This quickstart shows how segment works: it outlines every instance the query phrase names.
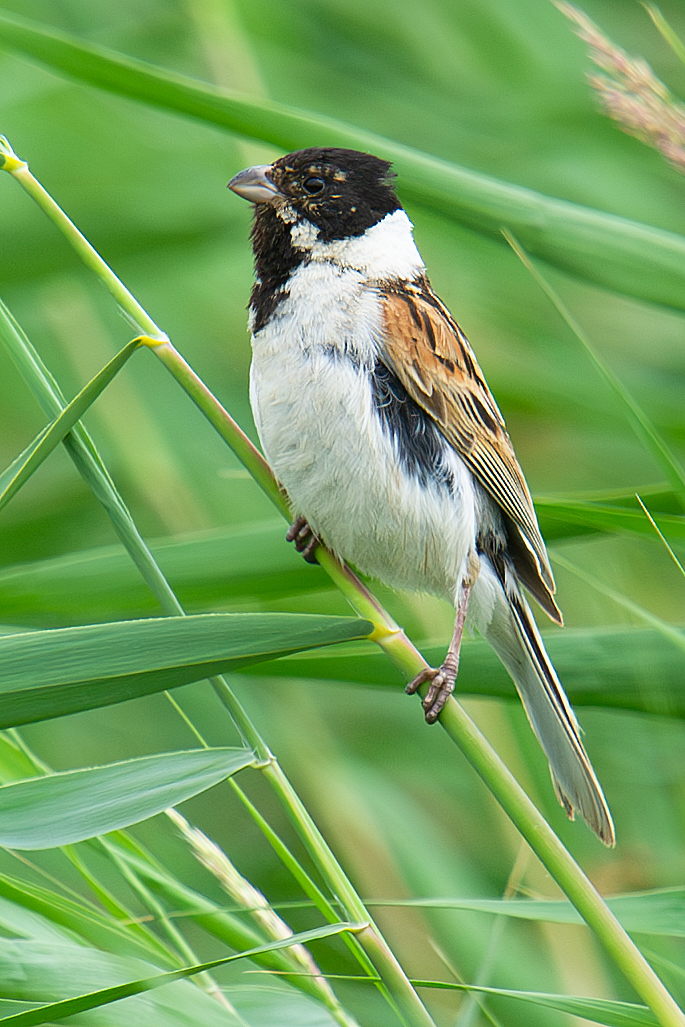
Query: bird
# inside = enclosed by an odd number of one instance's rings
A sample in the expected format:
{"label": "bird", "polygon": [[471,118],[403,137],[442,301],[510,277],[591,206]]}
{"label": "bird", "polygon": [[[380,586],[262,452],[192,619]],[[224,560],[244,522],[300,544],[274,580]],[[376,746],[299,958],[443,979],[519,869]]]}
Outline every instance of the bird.
{"label": "bird", "polygon": [[253,204],[252,241],[256,276],[248,305],[251,337],[250,401],[262,448],[291,505],[294,519],[287,536],[311,563],[321,543],[364,574],[396,589],[432,594],[451,601],[456,611],[453,636],[441,667],[424,669],[406,688],[411,694],[428,681],[423,707],[427,723],[435,723],[454,689],[464,627],[475,628],[487,639],[513,679],[531,725],[547,757],[555,791],[570,820],[577,811],[606,846],[616,843],[611,814],[581,738],[581,730],[545,647],[523,590],[529,592],[554,623],[564,623],[555,600],[555,583],[530,493],[502,417],[466,336],[432,288],[413,236],[413,226],[399,200],[390,162],[368,153],[336,147],[310,147],[240,172],[229,183],[230,190]]}

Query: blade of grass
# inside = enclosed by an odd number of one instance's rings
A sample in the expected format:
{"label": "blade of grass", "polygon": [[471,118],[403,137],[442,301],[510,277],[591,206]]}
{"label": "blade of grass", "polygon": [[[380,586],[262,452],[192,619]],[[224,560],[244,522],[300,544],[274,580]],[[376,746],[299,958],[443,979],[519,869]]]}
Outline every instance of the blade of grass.
{"label": "blade of grass", "polygon": [[636,493],[636,497],[650,524],[661,541],[672,559],[685,578],[685,570],[665,537],[659,527],[654,518],[644,503],[639,494]]}
{"label": "blade of grass", "polygon": [[333,643],[366,636],[372,624],[355,618],[300,614],[205,614],[179,618],[161,617],[7,635],[0,637],[0,726],[5,727],[40,721],[174,688],[267,657],[287,654],[299,648]]}
{"label": "blade of grass", "polygon": [[666,19],[658,6],[645,3],[643,6],[657,29],[667,43],[678,58],[685,64],[685,45],[673,29]]}
{"label": "blade of grass", "polygon": [[612,1000],[559,995],[456,983],[446,983],[423,981],[415,981],[416,986],[421,986],[512,998],[536,1005],[539,1005],[610,1027],[656,1027],[658,1022],[652,1013],[646,1006]]}
{"label": "blade of grass", "polygon": [[339,146],[370,151],[394,162],[403,194],[439,211],[476,230],[498,237],[503,223],[517,233],[531,252],[568,272],[626,294],[685,310],[685,239],[676,234],[554,198],[480,174],[351,125],[324,116],[220,89],[70,36],[49,27],[5,12],[0,15],[0,44],[90,85],[166,110],[170,110],[288,150],[314,146]]}
{"label": "blade of grass", "polygon": [[21,850],[51,849],[117,830],[141,821],[206,790],[240,770],[255,764],[254,756],[250,750],[222,748],[168,752],[101,766],[39,776],[0,787],[0,845]]}
{"label": "blade of grass", "polygon": [[[609,1027],[657,1027],[658,1022],[648,1007],[634,1003],[604,999],[599,999],[483,986],[451,981],[447,982],[427,979],[413,979],[412,983],[418,988],[465,992],[511,998],[563,1012]],[[365,979],[342,974],[328,974],[328,980],[361,981]],[[492,1024],[499,1023],[488,1011],[483,1009],[483,1013]],[[680,967],[673,967],[681,972]]]}
{"label": "blade of grass", "polygon": [[13,497],[52,451],[56,448],[141,344],[139,339],[134,339],[121,350],[78,394],[52,423],[44,428],[30,445],[0,476],[0,510]]}
{"label": "blade of grass", "polygon": [[[613,896],[604,900],[629,932],[652,934],[676,937],[685,937],[685,888],[677,887]],[[378,900],[366,899],[368,907],[386,906],[415,907],[421,908],[474,910],[492,915],[555,923],[580,923],[581,919],[576,909],[567,901],[540,899],[517,899],[465,898],[448,896],[397,900],[389,899]]]}
{"label": "blade of grass", "polygon": [[647,416],[619,379],[599,356],[589,338],[553,288],[535,266],[518,241],[509,230],[503,229],[502,233],[515,253],[553,304],[562,318],[582,345],[596,369],[608,385],[623,407],[630,423],[637,436],[650,452],[667,477],[685,507],[685,470]]}
{"label": "blade of grass", "polygon": [[610,1027],[655,1027],[657,1021],[647,1007],[625,1002],[541,993],[453,983],[443,984],[426,982],[420,982],[425,987],[436,987],[489,995],[507,997],[546,1007]]}
{"label": "blade of grass", "polygon": [[[149,910],[175,950],[182,957],[182,961],[188,964],[196,964],[198,959],[194,951],[178,928],[167,915],[163,907],[151,893],[139,877],[114,850],[110,849],[108,854],[126,882],[143,903],[144,907]],[[198,974],[198,982],[205,992],[214,998],[232,1013],[237,1015],[235,1010],[209,972]]]}
{"label": "blade of grass", "polygon": [[[614,505],[578,500],[558,499],[550,498],[536,498],[535,503],[544,537],[549,540],[550,536],[554,538],[575,538],[574,527],[580,525],[598,532],[624,532],[648,537],[652,532],[638,509],[620,508]],[[661,524],[675,539],[685,539],[685,517],[671,514],[655,514]],[[551,527],[551,532],[546,532],[545,527]],[[557,525],[556,534],[553,528]]]}
{"label": "blade of grass", "polygon": [[[95,875],[83,857],[78,845],[67,845],[62,848],[63,854],[76,869],[103,907],[119,925],[125,925],[125,931],[135,938],[142,938],[154,950],[161,950],[161,958],[172,968],[179,966],[179,960],[174,958],[175,952],[162,942],[146,923],[141,923],[132,911],[118,897],[110,888],[105,886]],[[12,850],[15,856],[19,859],[19,853]]]}
{"label": "blade of grass", "polygon": [[36,1027],[50,1020],[61,1019],[84,1011],[101,1007],[128,997],[148,991],[202,973],[238,960],[262,953],[333,936],[345,932],[357,933],[365,928],[365,924],[342,922],[300,933],[281,941],[273,942],[229,956],[147,978],[103,989],[69,999],[46,1004],[34,1009],[6,1017],[0,1017],[0,1023],[5,1023],[9,1027]]}
{"label": "blade of grass", "polygon": [[[152,557],[133,520],[105,467],[89,434],[82,424],[77,423],[62,441],[79,472],[109,516],[116,533],[130,554],[138,570],[166,613],[178,614],[182,611],[172,591]],[[67,405],[57,383],[4,303],[0,299],[0,339],[8,354],[46,415],[52,420],[59,417]]]}

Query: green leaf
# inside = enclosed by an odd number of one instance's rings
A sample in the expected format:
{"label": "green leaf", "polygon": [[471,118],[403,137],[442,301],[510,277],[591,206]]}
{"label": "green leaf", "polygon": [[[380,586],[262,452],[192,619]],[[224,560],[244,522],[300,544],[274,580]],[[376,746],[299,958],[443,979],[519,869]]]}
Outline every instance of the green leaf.
{"label": "green leaf", "polygon": [[0,1022],[12,1027],[35,1027],[51,1019],[60,1019],[91,1009],[97,1008],[180,980],[255,954],[290,947],[295,944],[306,944],[311,941],[330,937],[348,931],[361,930],[365,925],[344,922],[307,931],[249,950],[226,957],[152,977],[141,979],[72,998],[44,1005],[40,1008],[1,1018]]}
{"label": "green leaf", "polygon": [[[685,888],[668,888],[604,898],[607,904],[628,932],[685,937]],[[520,919],[557,923],[582,924],[583,920],[569,901],[482,899],[443,897],[429,897],[397,901],[391,900],[367,901],[367,906],[416,906],[422,908],[472,910]]]}
{"label": "green leaf", "polygon": [[51,424],[42,429],[34,441],[12,463],[0,476],[0,510],[11,499],[52,451],[56,448],[101,393],[112,380],[139,346],[138,340],[133,340],[124,347],[78,394],[74,399]]}
{"label": "green leaf", "polygon": [[0,787],[0,846],[23,850],[32,850],[59,847],[117,830],[146,819],[209,788],[247,766],[254,765],[255,757],[251,750],[218,748],[164,753],[106,765],[47,775]]}
{"label": "green leaf", "polygon": [[[116,955],[77,943],[65,932],[51,936],[27,937],[23,934],[10,937],[0,937],[0,973],[3,983],[3,994],[17,1002],[31,1003],[40,1024],[46,1002],[121,983],[138,976],[153,974],[156,969],[153,962]],[[84,1013],[78,1022],[83,1027],[128,1027],[146,1024],[163,1027],[245,1027],[243,1022],[190,982],[180,982],[170,987],[107,1009],[107,1016]],[[0,1018],[17,1011],[1,1007]]]}
{"label": "green leaf", "polygon": [[93,905],[86,904],[85,900],[75,901],[47,888],[0,873],[0,897],[5,900],[0,908],[0,922],[7,928],[7,911],[11,902],[20,914],[16,927],[21,927],[21,916],[26,909],[41,915],[46,920],[96,947],[117,954],[157,961],[164,958],[162,945],[149,943],[141,934],[135,934]]}
{"label": "green leaf", "polygon": [[659,1022],[649,1008],[642,1005],[617,1001],[495,988],[457,984],[444,984],[427,981],[414,981],[415,986],[435,987],[512,998],[564,1012],[610,1027],[658,1027]]}
{"label": "green leaf", "polygon": [[[320,567],[306,564],[295,550],[285,542],[285,524],[281,517],[259,522],[153,541],[148,545],[153,557],[185,606],[233,603],[253,599],[268,600],[279,597],[333,589],[330,580]],[[0,618],[20,624],[53,625],[67,623],[79,623],[158,613],[159,606],[126,551],[119,545],[83,550],[53,559],[5,568],[0,572]]]}
{"label": "green leaf", "polygon": [[581,278],[636,297],[685,310],[685,239],[676,234],[554,198],[486,176],[337,120],[267,101],[252,100],[83,41],[43,25],[5,13],[0,18],[0,43],[81,81],[165,110],[171,110],[289,150],[315,145],[333,145],[368,150],[394,162],[403,194],[445,213],[471,228],[499,237],[502,226],[513,230],[528,251]]}
{"label": "green leaf", "polygon": [[129,621],[9,635],[0,638],[0,727],[7,727],[100,707],[181,685],[306,648],[366,637],[373,630],[370,622],[352,618],[289,614],[217,614]]}

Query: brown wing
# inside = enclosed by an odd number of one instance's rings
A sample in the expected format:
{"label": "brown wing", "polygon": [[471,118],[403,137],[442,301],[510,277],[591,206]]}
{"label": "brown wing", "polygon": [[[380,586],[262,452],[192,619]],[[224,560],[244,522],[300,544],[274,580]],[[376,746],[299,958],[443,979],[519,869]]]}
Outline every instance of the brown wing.
{"label": "brown wing", "polygon": [[511,528],[509,541],[515,565],[521,579],[554,620],[562,620],[553,598],[555,585],[529,491],[506,430],[504,421],[468,342],[449,312],[432,290],[426,278],[401,287],[382,286],[379,291],[384,320],[384,359],[414,401],[434,419],[442,433],[507,516]]}

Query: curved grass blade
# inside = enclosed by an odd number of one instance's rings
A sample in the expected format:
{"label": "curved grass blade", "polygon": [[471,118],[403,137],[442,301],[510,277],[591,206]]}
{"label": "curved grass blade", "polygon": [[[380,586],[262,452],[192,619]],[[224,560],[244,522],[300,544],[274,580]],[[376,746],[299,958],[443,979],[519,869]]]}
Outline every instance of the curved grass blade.
{"label": "curved grass blade", "polygon": [[[36,438],[23,452],[0,476],[0,510],[10,500],[46,458],[62,441],[95,400],[112,380],[139,346],[140,342],[136,339],[128,343],[78,394],[64,409],[60,415],[40,432]],[[0,317],[0,331],[4,323]]]}
{"label": "curved grass blade", "polygon": [[368,636],[374,626],[362,619],[292,614],[214,614],[197,616],[130,621],[10,635],[0,638],[0,727],[7,727],[100,707],[196,681],[255,662],[308,648]]}
{"label": "curved grass blade", "polygon": [[[130,554],[141,575],[165,612],[172,615],[183,612],[177,600],[153,559],[128,509],[121,498],[89,434],[83,425],[77,424],[64,440],[64,446],[82,477],[104,509],[111,521],[115,531]],[[8,354],[47,416],[54,419],[58,418],[67,405],[57,382],[5,304],[0,299],[0,337]]]}
{"label": "curved grass blade", "polygon": [[641,1005],[619,1001],[504,989],[451,983],[447,984],[427,981],[413,981],[415,986],[429,987],[470,992],[511,998],[563,1012],[609,1027],[658,1027],[658,1021],[648,1007]]}
{"label": "curved grass blade", "polygon": [[[678,937],[685,937],[685,887],[647,891],[605,898],[606,904],[618,918],[625,929],[630,932]],[[404,906],[424,908],[470,910],[528,920],[569,924],[582,924],[582,918],[568,901],[515,899],[480,899],[444,897],[424,898],[401,900],[366,900],[367,906]]]}
{"label": "curved grass blade", "polygon": [[[61,1000],[157,973],[164,964],[152,959],[142,960],[128,956],[117,956],[77,942],[66,932],[44,931],[35,919],[16,917],[20,937],[0,937],[0,971],[4,994],[39,1013],[47,1002]],[[167,989],[159,990],[121,1004],[109,1006],[103,1013],[86,1013],[76,1021],[83,1027],[217,1027],[245,1027],[244,1021],[192,983],[182,981]],[[14,1011],[2,1008],[0,1017]],[[175,965],[186,966],[187,960]]]}
{"label": "curved grass blade", "polygon": [[81,40],[40,24],[4,12],[0,17],[0,44],[81,81],[165,110],[171,110],[289,150],[315,145],[341,146],[371,151],[392,161],[399,174],[403,194],[444,213],[481,232],[498,236],[503,225],[516,232],[529,251],[576,276],[636,297],[685,310],[685,237],[545,195],[483,175],[334,119],[267,101],[251,100]]}
{"label": "curved grass blade", "polygon": [[0,787],[0,846],[22,850],[34,850],[59,847],[118,830],[144,820],[209,788],[240,770],[255,763],[254,753],[244,749],[216,748],[164,753],[95,767],[45,775]]}
{"label": "curved grass blade", "polygon": [[[113,850],[144,881],[150,890],[164,899],[166,905],[175,911],[175,919],[183,917],[191,920],[225,944],[238,951],[259,946],[269,940],[257,926],[248,922],[240,916],[239,905],[230,911],[183,884],[128,838],[119,833],[108,837],[104,843],[109,850]],[[265,967],[286,975],[288,982],[321,1000],[321,993],[314,978],[303,977],[287,950],[274,950],[253,957],[256,962]],[[334,915],[329,922],[337,922],[338,916]]]}
{"label": "curved grass blade", "polygon": [[244,958],[270,951],[329,937],[346,932],[356,932],[366,928],[366,924],[342,922],[293,935],[288,938],[209,962],[103,989],[84,995],[43,1005],[39,1008],[0,1018],[0,1024],[5,1023],[9,1027],[37,1027],[49,1020],[62,1019],[90,1009],[98,1008],[131,996],[136,995]]}

